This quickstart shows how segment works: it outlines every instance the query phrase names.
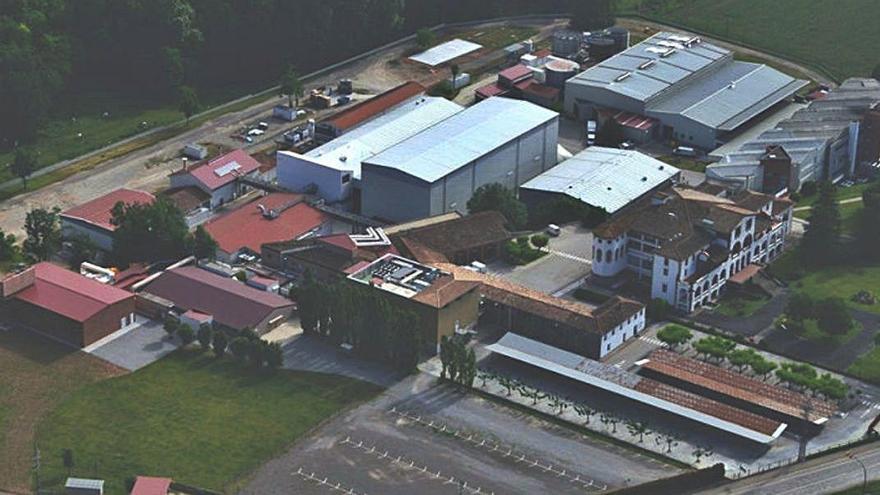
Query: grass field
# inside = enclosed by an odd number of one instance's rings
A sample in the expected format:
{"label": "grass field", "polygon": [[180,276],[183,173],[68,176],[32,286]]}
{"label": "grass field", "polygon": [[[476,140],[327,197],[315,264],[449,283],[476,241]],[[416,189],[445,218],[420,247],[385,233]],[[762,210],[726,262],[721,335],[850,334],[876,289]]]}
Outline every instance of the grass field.
{"label": "grass field", "polygon": [[757,311],[768,303],[770,299],[765,296],[750,296],[748,297],[725,294],[719,302],[715,312],[730,317],[741,317],[753,315]]}
{"label": "grass field", "polygon": [[832,348],[836,348],[844,344],[861,332],[862,326],[856,322],[846,333],[838,335],[830,335],[825,333],[820,330],[815,320],[805,320],[803,330],[798,332],[799,336],[814,343]]}
{"label": "grass field", "polygon": [[121,374],[122,370],[90,356],[72,350],[54,342],[26,333],[0,331],[0,492],[3,488],[29,493],[34,434],[34,429],[39,421],[63,400],[84,386]]}
{"label": "grass field", "polygon": [[185,483],[219,491],[234,491],[239,480],[321,422],[345,407],[373,397],[381,390],[377,386],[337,376],[285,371],[274,373],[250,369],[230,360],[219,361],[193,352],[179,351],[135,373],[87,387],[63,403],[41,422],[39,433],[40,447],[45,451],[43,477],[50,486],[58,486],[66,475],[59,453],[65,448],[73,449],[77,467],[73,475],[105,478],[108,495],[123,494],[127,478],[140,474],[168,476]]}
{"label": "grass field", "polygon": [[[738,40],[755,47],[778,53],[788,58],[824,68],[838,79],[854,76],[867,76],[880,61],[876,55],[876,47],[880,41],[880,3],[875,0],[841,0],[831,3],[819,0],[666,0],[657,12],[643,11],[643,15],[661,21],[668,21],[732,40]],[[642,2],[638,0],[619,0],[616,5],[619,12],[635,12]]]}
{"label": "grass field", "polygon": [[[839,205],[838,208],[840,213],[841,223],[841,233],[845,235],[852,235],[855,231],[857,227],[858,216],[862,209],[862,202],[856,202],[854,203],[848,203]],[[808,221],[811,215],[811,210],[794,211],[794,216]]]}
{"label": "grass field", "polygon": [[866,305],[855,303],[849,299],[860,290],[867,290],[875,294],[880,294],[880,266],[835,266],[820,269],[806,273],[803,277],[791,282],[792,289],[804,292],[815,298],[824,298],[831,295],[843,298],[851,308],[859,309],[875,313],[880,313],[880,304]]}
{"label": "grass field", "polygon": [[859,359],[846,370],[851,374],[867,381],[880,384],[880,348],[876,348],[858,358]]}
{"label": "grass field", "polygon": [[[838,201],[841,201],[862,196],[862,193],[874,182],[867,182],[860,184],[856,184],[849,187],[838,187],[836,193],[836,197]],[[807,197],[803,198],[795,204],[796,207],[813,206],[818,199],[819,194],[817,193]]]}

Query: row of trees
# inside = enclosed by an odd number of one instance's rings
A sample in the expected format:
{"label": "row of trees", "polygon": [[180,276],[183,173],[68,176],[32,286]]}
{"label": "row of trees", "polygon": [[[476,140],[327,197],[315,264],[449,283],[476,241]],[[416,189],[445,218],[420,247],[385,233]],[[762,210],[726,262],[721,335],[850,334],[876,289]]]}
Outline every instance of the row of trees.
{"label": "row of trees", "polygon": [[302,326],[304,333],[323,337],[335,345],[349,344],[355,353],[368,359],[389,362],[396,368],[408,372],[414,370],[427,343],[420,327],[419,317],[414,311],[394,305],[371,288],[357,285],[347,280],[343,280],[333,285],[320,284],[307,272],[302,285],[296,291],[295,298],[297,302]]}
{"label": "row of trees", "polygon": [[140,102],[169,101],[183,85],[214,94],[237,93],[262,87],[279,76],[291,62],[305,73],[413,32],[420,27],[449,22],[530,13],[567,11],[572,6],[578,8],[579,25],[601,27],[592,21],[602,6],[603,25],[608,23],[608,1],[556,0],[537,2],[522,0],[486,0],[476,3],[464,0],[358,0],[275,2],[256,0],[130,0],[124,1],[33,0],[0,2],[0,119],[0,135],[13,141],[33,136],[59,101],[72,108],[82,93],[101,93]]}
{"label": "row of trees", "polygon": [[441,377],[467,387],[471,387],[477,375],[477,369],[475,353],[473,348],[468,348],[466,344],[466,339],[458,335],[444,336],[441,341],[440,352],[440,358],[442,366]]}
{"label": "row of trees", "polygon": [[845,334],[854,326],[854,321],[844,300],[834,296],[821,299],[815,299],[803,292],[798,292],[791,295],[785,309],[786,321],[792,330],[802,330],[807,320],[814,320],[821,331],[829,335],[840,335]]}
{"label": "row of trees", "polygon": [[169,316],[164,320],[164,328],[171,338],[176,335],[185,347],[197,340],[203,351],[210,352],[218,359],[230,353],[233,357],[242,362],[247,362],[257,368],[265,366],[271,369],[279,369],[283,363],[283,353],[280,344],[267,342],[259,338],[257,334],[251,330],[247,329],[230,338],[230,332],[220,329],[215,329],[213,325],[208,323],[202,323],[196,333],[190,326],[182,323],[176,318]]}

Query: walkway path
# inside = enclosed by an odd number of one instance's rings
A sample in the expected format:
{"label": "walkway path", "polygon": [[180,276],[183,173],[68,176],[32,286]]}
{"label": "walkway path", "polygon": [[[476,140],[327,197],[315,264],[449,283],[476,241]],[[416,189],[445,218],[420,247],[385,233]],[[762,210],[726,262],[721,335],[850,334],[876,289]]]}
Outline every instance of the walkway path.
{"label": "walkway path", "polygon": [[[838,205],[849,204],[863,201],[861,196],[851,198],[845,199],[837,202]],[[812,209],[813,207],[811,204],[806,206],[802,206],[793,208],[793,211],[807,211]]]}

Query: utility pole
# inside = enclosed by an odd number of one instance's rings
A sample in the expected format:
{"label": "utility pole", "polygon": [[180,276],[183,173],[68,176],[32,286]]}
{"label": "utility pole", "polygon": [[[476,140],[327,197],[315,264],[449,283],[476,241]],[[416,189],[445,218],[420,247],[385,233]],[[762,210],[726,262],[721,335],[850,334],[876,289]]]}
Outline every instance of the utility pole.
{"label": "utility pole", "polygon": [[[805,462],[806,454],[807,445],[809,440],[806,431],[802,431],[798,437],[799,441],[798,462]],[[805,426],[811,424],[809,417],[813,409],[812,398],[809,398],[803,405],[803,417]]]}
{"label": "utility pole", "polygon": [[863,481],[861,493],[864,494],[866,493],[868,477],[867,474],[867,470],[866,466],[861,459],[860,459],[852,452],[847,453],[847,457],[857,462],[861,466],[863,473]]}

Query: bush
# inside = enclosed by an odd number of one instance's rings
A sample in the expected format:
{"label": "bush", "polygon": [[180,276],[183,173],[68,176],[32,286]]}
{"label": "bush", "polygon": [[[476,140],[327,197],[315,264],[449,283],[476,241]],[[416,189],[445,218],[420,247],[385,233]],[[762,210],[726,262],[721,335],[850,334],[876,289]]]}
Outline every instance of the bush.
{"label": "bush", "polygon": [[544,234],[536,234],[531,237],[531,241],[532,245],[538,248],[543,248],[547,246],[549,242],[549,237]]}
{"label": "bush", "polygon": [[661,341],[673,347],[683,344],[689,341],[693,336],[692,332],[687,328],[683,326],[674,324],[670,324],[665,326],[657,332],[657,338]]}
{"label": "bush", "polygon": [[181,325],[178,330],[177,334],[181,341],[184,346],[191,344],[194,341],[195,337],[194,333],[192,329],[189,325]]}
{"label": "bush", "polygon": [[217,358],[220,358],[224,356],[226,352],[228,342],[225,333],[220,331],[214,333],[212,343],[212,348],[214,353]]}
{"label": "bush", "polygon": [[210,346],[213,339],[213,330],[210,324],[204,323],[200,327],[197,333],[197,338],[203,350],[207,350]]}
{"label": "bush", "polygon": [[165,319],[163,325],[164,330],[166,331],[169,336],[173,336],[178,330],[180,325],[179,321],[175,317],[168,315]]}
{"label": "bush", "polygon": [[249,341],[245,336],[240,336],[233,339],[230,343],[229,347],[232,354],[237,360],[243,361],[247,358],[248,354]]}
{"label": "bush", "polygon": [[[521,265],[529,263],[538,259],[545,255],[546,253],[530,246],[528,237],[522,237],[514,241],[508,241],[504,246],[504,257],[507,262],[516,265]],[[521,243],[520,239],[526,240]]]}

